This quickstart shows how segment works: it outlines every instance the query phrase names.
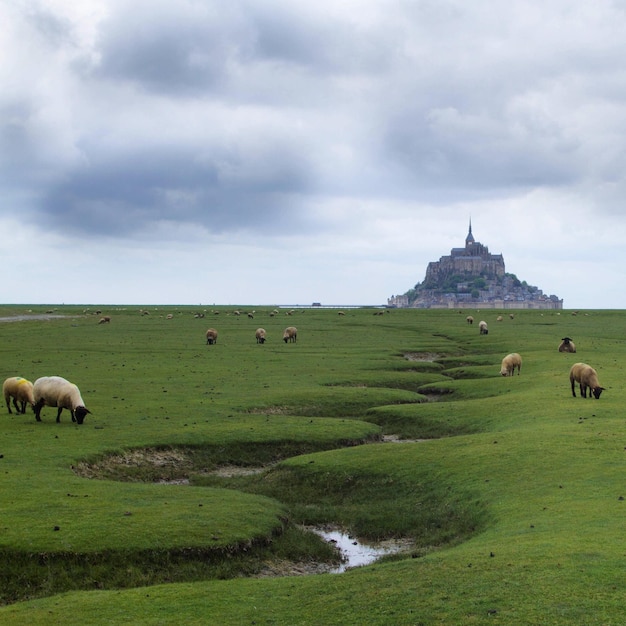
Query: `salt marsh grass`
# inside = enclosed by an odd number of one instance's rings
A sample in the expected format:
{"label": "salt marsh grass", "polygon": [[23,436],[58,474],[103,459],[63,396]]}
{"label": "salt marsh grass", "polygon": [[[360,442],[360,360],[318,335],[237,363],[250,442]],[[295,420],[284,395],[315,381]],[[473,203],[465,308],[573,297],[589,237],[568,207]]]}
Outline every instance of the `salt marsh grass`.
{"label": "salt marsh grass", "polygon": [[[32,415],[5,415],[0,424],[0,473],[2,477],[1,608],[2,623],[116,623],[122,615],[133,623],[422,624],[440,623],[585,624],[621,623],[623,602],[620,580],[626,554],[622,532],[626,438],[622,384],[626,341],[626,317],[622,311],[516,311],[515,320],[494,321],[498,312],[481,311],[491,330],[483,337],[456,311],[395,310],[377,316],[370,310],[296,309],[292,315],[270,313],[274,307],[238,307],[254,316],[234,315],[234,307],[150,307],[146,316],[136,307],[100,307],[112,322],[99,326],[95,308],[57,306],[52,319],[34,317],[51,307],[0,307],[0,317],[26,316],[19,321],[0,323],[1,375],[30,378],[59,374],[78,384],[90,411],[83,425],[54,422],[56,411],[44,408],[41,424]],[[339,575],[252,578],[278,562],[333,562],[334,553],[299,530],[299,524],[335,523],[364,538],[408,537],[414,547],[401,557]],[[575,360],[592,364],[606,390],[600,400],[572,398],[567,373]],[[499,374],[501,357],[515,350],[524,358],[521,375],[503,379]],[[574,338],[578,354],[557,353],[561,336]],[[286,326],[298,326],[298,343],[284,344],[281,333]],[[256,472],[222,476],[216,470],[225,466],[254,468]],[[207,347],[204,333],[210,325],[219,330],[219,343]],[[268,342],[257,345],[253,332],[261,324],[267,330]],[[385,434],[410,441],[383,444]]]}

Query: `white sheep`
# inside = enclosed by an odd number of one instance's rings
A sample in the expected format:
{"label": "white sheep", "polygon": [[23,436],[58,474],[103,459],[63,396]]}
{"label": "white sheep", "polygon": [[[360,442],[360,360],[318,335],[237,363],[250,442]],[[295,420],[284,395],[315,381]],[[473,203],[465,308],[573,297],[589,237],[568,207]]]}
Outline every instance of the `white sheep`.
{"label": "white sheep", "polygon": [[559,352],[576,353],[576,347],[572,339],[568,337],[563,337],[558,349]]}
{"label": "white sheep", "polygon": [[26,411],[26,404],[35,405],[33,393],[33,383],[24,378],[20,377],[10,377],[5,380],[3,384],[3,393],[9,414],[12,413],[10,402],[11,398],[18,414],[24,414]]}
{"label": "white sheep", "polygon": [[580,393],[582,397],[587,397],[587,388],[589,388],[589,398],[592,394],[598,400],[604,388],[599,385],[596,370],[587,364],[583,363],[576,363],[571,367],[569,376],[571,385],[572,394],[576,398],[575,385],[578,382],[580,386]]}
{"label": "white sheep", "polygon": [[479,323],[479,332],[482,336],[484,333],[484,335],[488,334],[488,327],[487,323],[483,320],[482,319]]}
{"label": "white sheep", "polygon": [[518,353],[512,353],[505,356],[502,360],[501,368],[500,372],[502,376],[513,376],[517,367],[518,374],[519,376],[521,372],[522,358]]}
{"label": "white sheep", "polygon": [[206,343],[209,345],[213,345],[213,344],[217,343],[217,339],[218,333],[214,328],[209,328],[206,332]]}
{"label": "white sheep", "polygon": [[258,343],[259,343],[263,344],[266,340],[266,333],[265,329],[261,328],[258,328],[255,333],[256,341]]}
{"label": "white sheep", "polygon": [[473,316],[469,315],[466,318],[466,322],[471,325],[472,323],[473,325],[474,320]]}
{"label": "white sheep", "polygon": [[37,421],[41,421],[40,413],[43,406],[58,407],[56,422],[59,423],[62,410],[66,409],[70,411],[72,417],[72,421],[82,424],[86,415],[91,412],[86,408],[78,387],[74,384],[59,376],[39,377],[33,385],[34,399],[34,404],[33,408],[35,415]]}
{"label": "white sheep", "polygon": [[283,339],[285,343],[292,342],[296,342],[297,340],[297,331],[296,327],[291,326],[286,328],[283,334]]}

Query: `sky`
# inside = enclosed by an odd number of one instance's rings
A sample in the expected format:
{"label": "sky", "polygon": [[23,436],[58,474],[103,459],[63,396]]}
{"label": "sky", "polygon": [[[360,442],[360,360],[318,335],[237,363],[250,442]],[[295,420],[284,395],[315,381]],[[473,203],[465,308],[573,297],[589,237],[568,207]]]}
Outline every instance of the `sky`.
{"label": "sky", "polygon": [[565,308],[626,308],[626,62],[626,5],[616,1],[358,0],[132,0],[1,0],[0,7],[0,244],[3,281],[0,303],[192,304],[379,305],[424,280],[427,264],[463,245],[471,218],[474,238],[505,259],[506,271],[564,300]]}

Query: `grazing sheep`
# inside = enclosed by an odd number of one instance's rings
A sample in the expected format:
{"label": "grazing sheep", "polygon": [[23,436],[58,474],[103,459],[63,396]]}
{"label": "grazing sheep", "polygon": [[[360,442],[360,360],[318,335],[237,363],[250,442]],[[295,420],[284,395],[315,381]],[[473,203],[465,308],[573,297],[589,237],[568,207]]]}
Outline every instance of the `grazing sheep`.
{"label": "grazing sheep", "polygon": [[217,339],[218,333],[214,328],[209,328],[206,332],[206,340],[207,345],[212,345],[217,343]]}
{"label": "grazing sheep", "polygon": [[496,319],[497,322],[499,322],[503,321],[503,316],[501,315],[499,315]]}
{"label": "grazing sheep", "polygon": [[111,319],[111,317],[109,316],[104,316],[99,320],[98,324],[110,323]]}
{"label": "grazing sheep", "polygon": [[470,315],[466,317],[466,322],[471,325],[472,323],[473,325],[474,320],[473,316]]}
{"label": "grazing sheep", "polygon": [[502,376],[513,376],[517,366],[518,376],[521,372],[522,359],[518,353],[512,353],[505,356],[502,360],[501,368],[500,372]]}
{"label": "grazing sheep", "polygon": [[283,334],[283,339],[285,343],[292,342],[296,342],[297,340],[297,329],[291,326],[286,328]]}
{"label": "grazing sheep", "polygon": [[512,321],[515,317],[516,316],[512,313],[511,314],[510,312],[509,317]]}
{"label": "grazing sheep", "polygon": [[568,337],[563,337],[558,349],[559,352],[576,353],[576,347],[572,339]]}
{"label": "grazing sheep", "polygon": [[256,341],[258,343],[263,344],[266,340],[266,333],[265,329],[261,328],[258,328],[255,333]]}
{"label": "grazing sheep", "polygon": [[66,409],[70,411],[72,417],[72,421],[82,424],[86,415],[91,412],[86,408],[78,387],[74,384],[59,376],[51,376],[38,378],[33,385],[34,401],[33,409],[35,413],[36,420],[41,421],[40,413],[43,406],[58,407],[56,422],[59,423],[62,410]]}
{"label": "grazing sheep", "polygon": [[487,323],[483,320],[482,319],[479,323],[479,332],[482,336],[484,333],[484,335],[488,334],[488,327]]}
{"label": "grazing sheep", "polygon": [[13,413],[10,405],[10,400],[13,399],[13,403],[17,413],[25,414],[26,410],[26,404],[34,405],[33,383],[21,377],[10,377],[5,380],[3,384],[3,392],[9,414]]}
{"label": "grazing sheep", "polygon": [[592,394],[598,400],[604,388],[599,385],[596,370],[590,366],[584,363],[576,363],[571,367],[569,376],[570,378],[571,388],[573,396],[576,397],[575,388],[575,384],[578,382],[580,386],[580,393],[582,397],[587,397],[587,388],[589,388],[589,398]]}

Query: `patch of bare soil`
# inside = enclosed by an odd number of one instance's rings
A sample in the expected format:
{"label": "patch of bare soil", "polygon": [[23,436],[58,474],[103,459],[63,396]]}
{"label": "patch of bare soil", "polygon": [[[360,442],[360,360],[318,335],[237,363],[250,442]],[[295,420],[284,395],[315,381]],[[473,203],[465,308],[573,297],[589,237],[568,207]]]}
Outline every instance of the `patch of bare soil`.
{"label": "patch of bare soil", "polygon": [[118,467],[147,467],[162,470],[175,470],[179,476],[188,473],[192,466],[191,462],[183,452],[175,450],[161,450],[148,448],[127,451],[121,454],[113,454],[105,457],[93,463],[81,462],[72,467],[77,475],[87,478],[98,478],[103,475],[113,474]]}
{"label": "patch of bare soil", "polygon": [[410,361],[425,362],[433,362],[442,357],[443,355],[437,353],[427,352],[411,352],[404,354],[404,358]]}
{"label": "patch of bare soil", "polygon": [[417,443],[427,441],[426,439],[402,439],[397,435],[392,434],[388,435],[383,435],[382,443]]}
{"label": "patch of bare soil", "polygon": [[272,466],[267,465],[265,466],[245,467],[230,465],[224,465],[210,472],[206,472],[204,473],[224,478],[228,478],[240,476],[247,476],[261,473]]}
{"label": "patch of bare soil", "polygon": [[336,565],[316,562],[293,562],[285,560],[275,560],[277,561],[268,562],[255,577],[260,578],[283,576],[300,576],[327,573],[335,571]]}
{"label": "patch of bare soil", "polygon": [[[145,468],[147,474],[160,476],[155,482],[162,484],[168,484],[189,485],[189,476],[193,471],[193,464],[184,451],[171,449],[165,450],[147,448],[128,451],[123,453],[110,455],[93,463],[81,462],[73,466],[74,472],[79,475],[86,478],[97,478],[114,475],[122,468]],[[201,473],[226,478],[258,474],[268,469],[271,465],[249,466],[223,465],[211,471]]]}
{"label": "patch of bare soil", "polygon": [[16,315],[10,316],[0,317],[0,323],[5,322],[13,322],[33,320],[43,320],[45,321],[55,319],[63,319],[69,316],[58,314],[22,314],[20,315]]}

